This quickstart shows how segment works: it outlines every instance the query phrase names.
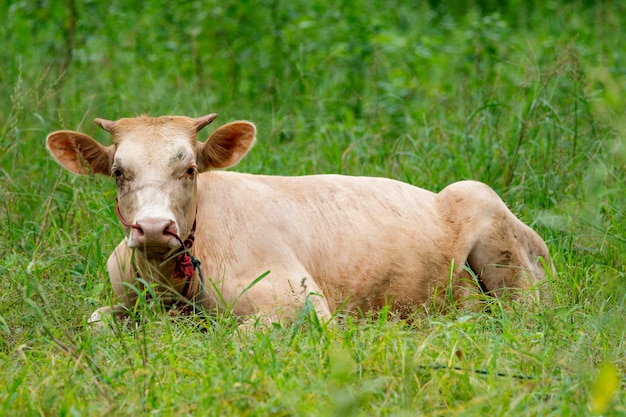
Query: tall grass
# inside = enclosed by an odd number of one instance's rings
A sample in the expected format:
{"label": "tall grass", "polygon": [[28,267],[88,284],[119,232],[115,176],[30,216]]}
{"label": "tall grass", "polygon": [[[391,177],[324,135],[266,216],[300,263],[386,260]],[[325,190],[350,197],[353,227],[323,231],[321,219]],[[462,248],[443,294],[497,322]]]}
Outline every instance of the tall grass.
{"label": "tall grass", "polygon": [[[621,3],[557,2],[468,2],[322,1],[186,2],[175,5],[119,0],[105,2],[5,2],[0,5],[0,196],[0,335],[0,410],[7,415],[435,415],[624,415],[625,257],[624,180],[625,8]],[[66,175],[44,152],[45,133],[58,129],[79,129],[108,144],[111,139],[91,123],[95,116],[111,119],[145,113],[198,115],[219,112],[218,122],[247,118],[258,124],[259,143],[236,170],[281,175],[332,173],[394,177],[435,191],[458,179],[478,179],[491,185],[517,214],[546,238],[559,272],[546,282],[542,305],[531,310],[508,302],[491,301],[488,309],[417,313],[413,322],[401,322],[385,311],[326,327],[304,315],[291,326],[241,335],[228,314],[207,320],[144,312],[145,322],[113,323],[111,328],[96,331],[85,326],[85,316],[112,301],[105,266],[107,256],[123,235],[113,213],[114,187],[107,179]]]}

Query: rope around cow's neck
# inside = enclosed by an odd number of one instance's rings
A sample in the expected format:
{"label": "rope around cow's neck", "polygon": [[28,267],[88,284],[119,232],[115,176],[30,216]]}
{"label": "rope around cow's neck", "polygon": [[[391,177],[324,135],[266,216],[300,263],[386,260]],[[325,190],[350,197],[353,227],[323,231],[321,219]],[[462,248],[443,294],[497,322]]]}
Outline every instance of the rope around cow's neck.
{"label": "rope around cow's neck", "polygon": [[[180,295],[189,301],[194,297],[188,297],[188,293],[195,269],[197,270],[200,281],[199,301],[199,305],[194,305],[196,312],[202,311],[204,290],[204,279],[201,267],[201,263],[190,251],[195,239],[196,221],[195,217],[190,233],[187,238],[183,241],[178,234],[168,229],[163,233],[173,236],[179,242],[182,252],[176,257],[175,266],[173,274],[174,279],[180,280],[185,279],[185,285]],[[115,209],[117,217],[125,227],[141,230],[139,225],[130,223],[125,220],[120,211],[118,199],[116,197],[116,205]]]}

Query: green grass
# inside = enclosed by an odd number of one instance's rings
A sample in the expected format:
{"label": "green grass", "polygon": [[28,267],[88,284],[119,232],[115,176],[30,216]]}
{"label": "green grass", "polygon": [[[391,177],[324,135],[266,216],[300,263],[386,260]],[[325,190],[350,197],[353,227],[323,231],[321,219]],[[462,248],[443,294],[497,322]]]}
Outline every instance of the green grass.
{"label": "green grass", "polygon": [[[0,415],[247,415],[251,416],[448,415],[481,416],[625,415],[626,221],[625,214],[626,110],[626,9],[620,2],[476,2],[324,1],[186,2],[172,6],[116,0],[108,2],[0,2],[0,244]],[[412,322],[401,322],[388,313],[344,320],[332,327],[320,326],[305,315],[293,325],[239,336],[234,318],[224,315],[208,321],[143,312],[148,320],[99,330],[87,328],[84,320],[94,309],[113,301],[104,262],[123,234],[114,214],[115,187],[107,178],[75,177],[64,172],[44,151],[45,134],[56,129],[80,129],[107,144],[111,139],[91,122],[96,116],[111,119],[145,113],[198,115],[219,112],[217,123],[246,118],[258,124],[259,143],[236,169],[245,172],[285,175],[336,173],[393,177],[435,191],[458,179],[477,179],[490,184],[519,216],[546,239],[558,271],[545,282],[542,305],[529,309],[504,301],[492,301],[488,309],[418,312]]]}

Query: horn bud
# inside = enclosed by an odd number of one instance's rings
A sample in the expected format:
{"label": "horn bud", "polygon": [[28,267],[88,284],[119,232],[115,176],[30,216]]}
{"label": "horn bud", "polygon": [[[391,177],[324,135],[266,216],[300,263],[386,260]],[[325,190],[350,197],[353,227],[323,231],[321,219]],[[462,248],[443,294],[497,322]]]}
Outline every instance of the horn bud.
{"label": "horn bud", "polygon": [[93,121],[104,130],[112,134],[115,123],[114,121],[107,120],[105,119],[97,118]]}
{"label": "horn bud", "polygon": [[215,120],[217,118],[217,114],[216,113],[212,113],[212,114],[207,115],[194,119],[196,132],[198,132]]}

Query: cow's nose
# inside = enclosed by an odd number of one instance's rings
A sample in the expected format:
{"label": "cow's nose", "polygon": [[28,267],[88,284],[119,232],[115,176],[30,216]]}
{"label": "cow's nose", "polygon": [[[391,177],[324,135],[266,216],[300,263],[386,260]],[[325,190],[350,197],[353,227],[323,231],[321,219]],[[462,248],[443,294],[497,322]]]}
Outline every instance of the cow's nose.
{"label": "cow's nose", "polygon": [[176,225],[173,220],[156,218],[144,218],[136,222],[132,232],[131,240],[134,247],[151,246],[158,246],[177,247],[177,241],[174,235],[176,235]]}

